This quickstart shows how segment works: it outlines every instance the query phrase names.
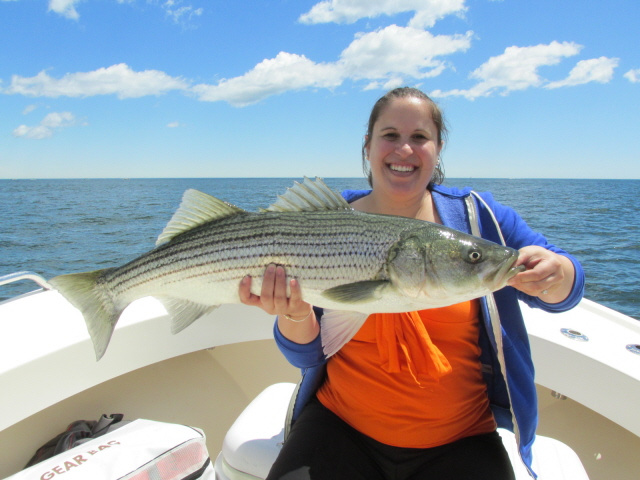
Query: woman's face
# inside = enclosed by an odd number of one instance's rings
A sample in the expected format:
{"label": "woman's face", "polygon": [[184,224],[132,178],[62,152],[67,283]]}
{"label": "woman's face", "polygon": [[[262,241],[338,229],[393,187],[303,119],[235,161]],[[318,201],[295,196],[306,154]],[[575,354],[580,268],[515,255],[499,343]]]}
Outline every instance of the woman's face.
{"label": "woman's face", "polygon": [[372,137],[364,140],[369,142],[365,148],[370,166],[374,189],[383,188],[398,193],[421,192],[425,190],[434,172],[442,145],[438,145],[438,130],[432,118],[431,107],[426,101],[411,97],[393,99],[381,112],[373,127]]}

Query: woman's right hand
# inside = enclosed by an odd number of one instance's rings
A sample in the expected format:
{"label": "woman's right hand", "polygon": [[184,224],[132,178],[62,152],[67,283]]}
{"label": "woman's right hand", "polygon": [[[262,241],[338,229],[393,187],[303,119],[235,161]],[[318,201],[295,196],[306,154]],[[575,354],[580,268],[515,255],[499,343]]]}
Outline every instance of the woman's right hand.
{"label": "woman's right hand", "polygon": [[302,293],[299,283],[295,278],[289,281],[290,296],[287,296],[287,290],[286,273],[283,267],[270,264],[266,268],[263,278],[260,295],[251,293],[252,277],[246,276],[242,279],[239,289],[240,300],[244,304],[259,307],[269,314],[278,316],[278,326],[282,334],[293,342],[303,344],[313,341],[319,333],[319,327],[311,305],[302,300]]}
{"label": "woman's right hand", "polygon": [[286,273],[283,267],[270,264],[266,269],[263,278],[261,291],[260,295],[251,294],[251,288],[252,278],[246,275],[241,281],[239,293],[240,299],[244,304],[259,307],[269,314],[274,315],[288,315],[295,319],[304,317],[309,313],[311,306],[302,300],[300,285],[294,278],[290,282],[291,296],[287,297]]}

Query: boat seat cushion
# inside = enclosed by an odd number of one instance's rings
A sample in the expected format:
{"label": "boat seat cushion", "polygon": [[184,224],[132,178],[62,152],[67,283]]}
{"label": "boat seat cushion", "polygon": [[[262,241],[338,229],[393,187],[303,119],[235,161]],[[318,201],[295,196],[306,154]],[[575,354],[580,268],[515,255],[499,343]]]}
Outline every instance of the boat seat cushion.
{"label": "boat seat cushion", "polygon": [[[220,479],[229,480],[264,479],[277,456],[284,440],[284,427],[287,410],[295,385],[291,383],[278,383],[270,386],[258,395],[245,409],[230,428],[224,439],[221,453],[216,464],[216,469]],[[588,480],[588,477],[577,455],[571,448],[559,441],[548,437],[537,436],[533,449],[533,468],[541,480],[551,479],[556,480]],[[500,435],[511,460],[516,476],[516,480],[530,480],[531,478],[519,457],[514,434],[504,429],[497,429]]]}
{"label": "boat seat cushion", "polygon": [[218,464],[225,463],[225,473],[219,472],[222,479],[226,477],[230,480],[252,478],[265,479],[281,448],[284,438],[284,429],[286,413],[295,387],[294,383],[278,383],[268,387],[257,396],[244,410],[229,429],[223,441],[221,458]]}
{"label": "boat seat cushion", "polygon": [[[553,438],[537,435],[532,449],[533,455],[532,468],[537,475],[539,480],[590,480],[577,454],[567,445]],[[531,479],[526,468],[519,457],[515,435],[507,430],[500,428],[498,430],[511,461],[517,480]]]}

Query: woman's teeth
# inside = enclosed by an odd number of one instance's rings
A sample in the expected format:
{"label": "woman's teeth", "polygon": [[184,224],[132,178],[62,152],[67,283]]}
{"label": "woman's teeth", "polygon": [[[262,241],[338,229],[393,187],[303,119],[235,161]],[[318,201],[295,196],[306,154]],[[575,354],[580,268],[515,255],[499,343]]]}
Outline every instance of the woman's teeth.
{"label": "woman's teeth", "polygon": [[392,170],[400,172],[408,172],[412,171],[416,168],[415,167],[406,165],[398,165],[392,164],[388,167]]}

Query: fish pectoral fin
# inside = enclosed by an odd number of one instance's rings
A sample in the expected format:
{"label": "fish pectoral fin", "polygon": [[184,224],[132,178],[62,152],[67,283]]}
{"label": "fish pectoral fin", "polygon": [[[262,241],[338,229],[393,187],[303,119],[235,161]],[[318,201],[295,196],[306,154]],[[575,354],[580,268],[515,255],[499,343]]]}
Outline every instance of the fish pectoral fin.
{"label": "fish pectoral fin", "polygon": [[160,300],[171,318],[171,333],[175,335],[186,328],[202,316],[217,308],[220,305],[206,305],[182,299],[170,297],[161,297],[157,299]]}
{"label": "fish pectoral fin", "polygon": [[327,358],[339,351],[348,341],[352,339],[364,323],[368,315],[360,312],[325,309],[321,319],[321,339],[324,353]]}
{"label": "fish pectoral fin", "polygon": [[391,282],[384,280],[370,280],[357,282],[336,286],[323,291],[322,295],[326,298],[333,301],[349,304],[355,304],[368,302],[380,298],[379,290],[389,286]]}

